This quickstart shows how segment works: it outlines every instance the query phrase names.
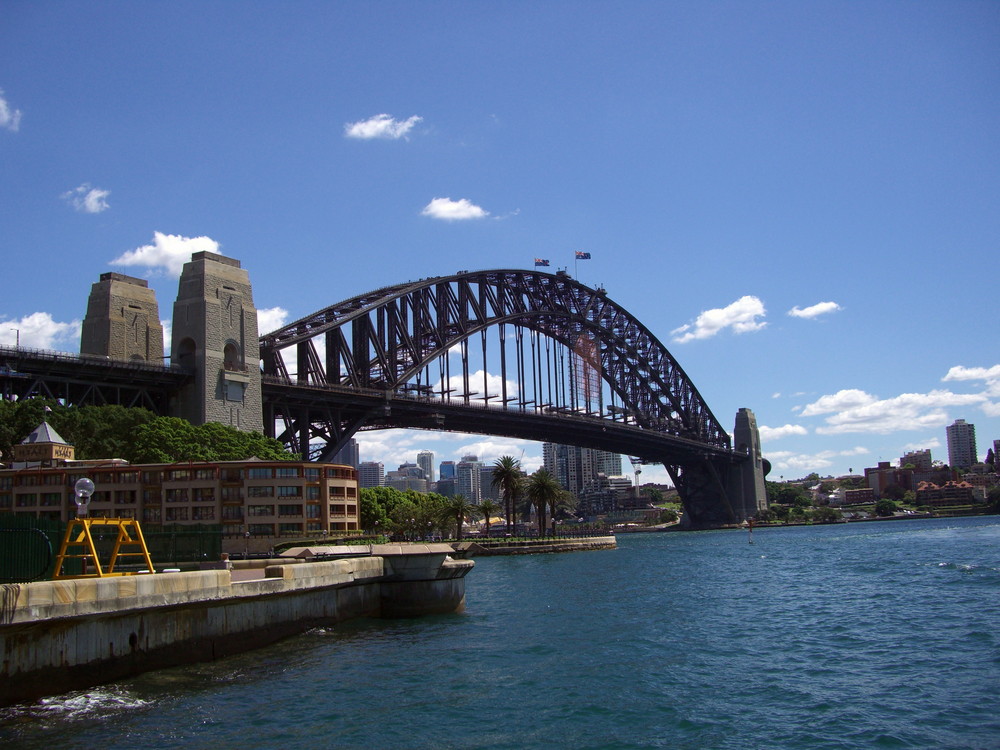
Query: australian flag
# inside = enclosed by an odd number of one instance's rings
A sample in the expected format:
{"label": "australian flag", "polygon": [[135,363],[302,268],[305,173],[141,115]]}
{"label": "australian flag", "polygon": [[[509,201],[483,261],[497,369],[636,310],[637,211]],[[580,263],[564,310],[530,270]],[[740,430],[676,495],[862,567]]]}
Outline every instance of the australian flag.
{"label": "australian flag", "polygon": [[534,258],[534,267],[548,267],[550,264],[548,259]]}
{"label": "australian flag", "polygon": [[576,251],[575,256],[576,260],[588,260],[592,258],[590,252]]}

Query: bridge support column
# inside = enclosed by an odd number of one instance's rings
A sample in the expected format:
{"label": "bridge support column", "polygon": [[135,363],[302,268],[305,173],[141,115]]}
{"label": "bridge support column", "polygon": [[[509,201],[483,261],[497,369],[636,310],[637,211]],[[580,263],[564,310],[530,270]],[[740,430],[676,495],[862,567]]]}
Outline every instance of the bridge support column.
{"label": "bridge support column", "polygon": [[197,425],[215,421],[245,431],[263,432],[263,425],[259,345],[257,319],[248,273],[240,267],[239,261],[208,252],[197,252],[183,268],[173,314],[171,359],[175,363],[194,370],[194,380],[182,389],[173,407],[173,413]]}
{"label": "bridge support column", "polygon": [[740,522],[754,517],[762,510],[767,509],[767,499],[764,478],[764,464],[755,416],[749,408],[741,408],[737,413],[733,437],[735,452],[747,454],[748,460],[737,463],[731,469],[728,483],[730,499],[734,512]]}

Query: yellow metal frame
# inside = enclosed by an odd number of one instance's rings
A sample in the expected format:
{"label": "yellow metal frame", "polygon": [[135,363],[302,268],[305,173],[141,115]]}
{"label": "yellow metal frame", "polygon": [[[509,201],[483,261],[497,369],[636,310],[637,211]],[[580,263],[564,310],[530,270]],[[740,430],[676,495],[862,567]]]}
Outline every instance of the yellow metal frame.
{"label": "yellow metal frame", "polygon": [[[145,562],[146,570],[151,573],[155,572],[138,520],[127,518],[76,518],[69,522],[55,562],[54,579],[93,578],[132,575],[132,572],[115,572],[114,568],[119,558],[132,557],[140,557]],[[117,527],[118,533],[107,571],[102,568],[91,532],[93,526],[110,526]],[[62,566],[67,559],[83,559],[85,571],[90,560],[96,572],[77,575],[62,575]],[[138,547],[138,551],[123,551],[123,547]]]}

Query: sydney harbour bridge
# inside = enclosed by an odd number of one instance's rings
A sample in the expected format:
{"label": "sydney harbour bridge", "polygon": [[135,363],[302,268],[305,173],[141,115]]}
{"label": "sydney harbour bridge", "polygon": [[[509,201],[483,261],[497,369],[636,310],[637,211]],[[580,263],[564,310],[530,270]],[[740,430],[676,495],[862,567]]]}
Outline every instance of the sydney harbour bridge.
{"label": "sydney harbour bridge", "polygon": [[[173,364],[167,367],[135,356],[73,355],[0,347],[0,392],[5,399],[42,395],[74,404],[116,403],[149,408],[160,414],[184,415],[183,403],[192,389],[225,403],[237,383],[251,399],[258,379],[262,429],[294,452],[327,462],[358,430],[409,428],[495,435],[613,451],[646,463],[663,463],[679,492],[691,527],[711,527],[740,522],[765,507],[762,460],[753,413],[743,408],[737,416],[734,442],[670,352],[651,331],[601,289],[588,287],[566,274],[510,269],[463,272],[385,287],[339,302],[258,338],[253,314],[253,339],[242,351],[231,343],[212,345],[210,332],[179,338],[180,295],[174,309]],[[226,348],[218,363],[192,353]],[[213,411],[201,421],[227,421]],[[236,294],[234,285],[219,286]]]}

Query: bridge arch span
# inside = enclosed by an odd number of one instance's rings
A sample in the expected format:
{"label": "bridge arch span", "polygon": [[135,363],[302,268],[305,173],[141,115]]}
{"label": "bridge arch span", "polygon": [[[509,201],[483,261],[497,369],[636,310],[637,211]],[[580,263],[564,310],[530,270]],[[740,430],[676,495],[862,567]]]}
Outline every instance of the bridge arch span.
{"label": "bridge arch span", "polygon": [[[681,366],[655,335],[602,289],[587,287],[564,272],[550,273],[512,269],[461,272],[386,287],[339,302],[260,337],[264,373],[265,425],[295,451],[328,459],[358,430],[396,426],[517,435],[529,439],[552,430],[537,427],[540,418],[557,418],[577,429],[563,430],[561,442],[593,446],[596,437],[588,425],[599,419],[611,449],[665,464],[683,495],[718,495],[716,520],[732,520],[742,514],[734,510],[725,490],[731,466],[745,460],[745,454],[732,451],[730,438]],[[642,451],[619,451],[627,437],[641,434]]]}

